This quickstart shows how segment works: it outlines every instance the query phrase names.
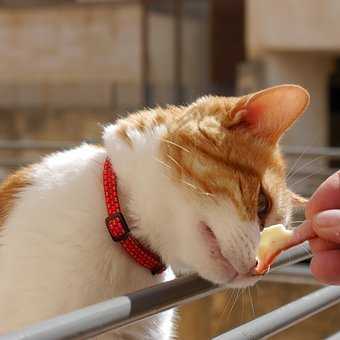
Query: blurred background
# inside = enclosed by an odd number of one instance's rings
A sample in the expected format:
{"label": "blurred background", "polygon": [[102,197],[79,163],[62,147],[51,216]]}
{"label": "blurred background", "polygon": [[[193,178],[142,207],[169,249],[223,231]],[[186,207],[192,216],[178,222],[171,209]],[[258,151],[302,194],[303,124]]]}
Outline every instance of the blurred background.
{"label": "blurred background", "polygon": [[[204,94],[239,95],[282,83],[296,83],[308,88],[313,102],[307,112],[288,133],[282,142],[289,164],[289,183],[294,190],[307,196],[311,194],[318,184],[339,166],[340,150],[340,2],[336,0],[321,1],[317,0],[158,0],[0,0],[0,180],[19,166],[39,160],[42,155],[55,150],[69,148],[81,141],[100,142],[101,125],[146,106],[189,103]],[[203,340],[260,315],[318,288],[311,280],[299,280],[290,275],[275,282],[264,282],[247,291],[227,291],[185,306],[179,309],[178,338]],[[340,308],[334,307],[274,337],[276,339],[321,339],[337,331]]]}

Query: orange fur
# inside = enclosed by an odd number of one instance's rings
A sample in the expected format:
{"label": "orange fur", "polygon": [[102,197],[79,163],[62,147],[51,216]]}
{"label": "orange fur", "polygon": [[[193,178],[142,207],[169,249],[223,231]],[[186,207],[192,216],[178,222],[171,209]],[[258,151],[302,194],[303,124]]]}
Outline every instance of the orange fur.
{"label": "orange fur", "polygon": [[[132,147],[132,143],[129,137],[129,130],[134,129],[142,133],[164,123],[167,128],[167,132],[161,142],[160,161],[172,170],[173,179],[179,183],[185,184],[196,192],[205,194],[210,197],[227,197],[231,200],[243,219],[255,219],[257,214],[258,197],[260,189],[264,190],[270,197],[278,192],[282,192],[282,200],[290,203],[295,197],[288,191],[285,181],[285,165],[276,142],[283,133],[303,112],[309,101],[308,92],[294,85],[285,85],[268,89],[254,94],[241,97],[220,97],[208,96],[200,99],[192,105],[185,107],[170,106],[164,109],[158,108],[148,111],[139,112],[119,121],[118,136]],[[286,214],[287,206],[274,203],[278,221]],[[271,116],[272,111],[277,111],[277,116]],[[285,104],[290,111],[284,112]],[[261,122],[261,113],[264,117]],[[263,107],[265,112],[260,112]],[[283,102],[287,97],[287,103]]]}
{"label": "orange fur", "polygon": [[0,186],[0,228],[5,222],[15,202],[17,196],[23,189],[31,184],[30,175],[31,171],[31,167],[26,167],[16,172],[12,175],[7,178]]}

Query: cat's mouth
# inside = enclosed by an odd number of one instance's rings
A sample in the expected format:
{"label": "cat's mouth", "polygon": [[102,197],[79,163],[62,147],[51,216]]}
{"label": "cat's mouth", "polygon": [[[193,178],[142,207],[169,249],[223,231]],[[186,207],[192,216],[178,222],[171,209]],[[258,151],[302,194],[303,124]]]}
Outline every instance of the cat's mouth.
{"label": "cat's mouth", "polygon": [[223,269],[226,273],[230,279],[231,282],[233,280],[237,277],[239,273],[238,272],[229,261],[227,258],[223,256],[222,252],[217,239],[214,233],[210,227],[204,222],[200,222],[200,228],[205,240],[206,240],[209,250],[209,254],[213,261],[223,268]]}

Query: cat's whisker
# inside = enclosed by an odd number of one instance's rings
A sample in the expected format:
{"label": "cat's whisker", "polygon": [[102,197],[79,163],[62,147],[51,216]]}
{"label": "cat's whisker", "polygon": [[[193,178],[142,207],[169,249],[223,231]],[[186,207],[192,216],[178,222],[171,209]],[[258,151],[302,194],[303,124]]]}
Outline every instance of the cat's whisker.
{"label": "cat's whisker", "polygon": [[180,168],[182,172],[185,172],[183,166],[175,159],[171,156],[172,155],[167,154],[167,158],[171,160],[174,164]]}
{"label": "cat's whisker", "polygon": [[244,304],[244,315],[243,320],[247,320],[248,319],[249,309],[248,296],[247,291],[247,287],[245,288],[243,288]]}
{"label": "cat's whisker", "polygon": [[191,151],[181,145],[177,144],[176,142],[170,141],[171,140],[161,138],[160,140],[167,143],[175,146],[179,148],[188,153],[192,152]]}
{"label": "cat's whisker", "polygon": [[198,188],[194,185],[193,184],[188,182],[184,180],[181,180],[181,184],[182,183],[192,188],[196,191],[198,191]]}
{"label": "cat's whisker", "polygon": [[288,181],[288,179],[301,159],[306,152],[310,146],[306,146],[304,150],[303,151],[295,161],[292,166],[288,172],[286,177],[287,179]]}
{"label": "cat's whisker", "polygon": [[302,223],[305,221],[293,221],[289,222],[289,224],[295,224]]}
{"label": "cat's whisker", "polygon": [[292,187],[292,188],[296,185],[303,182],[308,179],[314,176],[318,175],[322,173],[322,171],[317,171],[319,172],[314,172],[308,175],[303,178],[298,180],[291,184],[290,183],[290,187]]}
{"label": "cat's whisker", "polygon": [[317,157],[308,162],[303,164],[302,166],[298,168],[292,173],[290,174],[292,175],[287,176],[287,181],[297,173],[297,172],[302,170],[308,166],[319,160],[323,158],[325,158],[325,156],[323,155],[318,157]]}
{"label": "cat's whisker", "polygon": [[255,308],[252,295],[251,294],[251,287],[248,287],[247,289],[250,302],[252,312],[253,316],[254,319],[256,316]]}
{"label": "cat's whisker", "polygon": [[230,316],[240,296],[241,289],[237,289],[237,291],[235,299],[227,315],[227,319],[229,319]]}
{"label": "cat's whisker", "polygon": [[220,328],[222,321],[223,316],[224,316],[228,309],[228,308],[231,304],[231,302],[236,295],[236,293],[237,293],[235,289],[230,289],[226,291],[226,301],[224,306],[219,317],[218,322],[219,328]]}
{"label": "cat's whisker", "polygon": [[173,169],[172,168],[170,165],[163,161],[158,158],[154,157],[155,162],[156,161],[165,167],[169,169]]}
{"label": "cat's whisker", "polygon": [[[213,194],[205,191],[203,191],[198,187],[192,184],[181,179],[181,183],[185,184],[185,185],[190,187],[196,191],[198,193],[202,195],[208,196],[213,198],[214,196]],[[168,153],[167,156],[176,166],[180,167],[183,172],[185,172],[185,171],[182,165],[171,156]]]}
{"label": "cat's whisker", "polygon": [[205,193],[203,192],[198,188],[194,185],[190,183],[183,180],[180,180],[182,184],[184,184],[188,189],[189,187],[190,191],[200,195],[204,195]]}
{"label": "cat's whisker", "polygon": [[245,306],[245,299],[244,290],[242,287],[241,289],[240,295],[241,299],[241,320],[245,320],[246,313]]}
{"label": "cat's whisker", "polygon": [[[193,192],[197,193],[201,195],[208,196],[214,199],[214,195],[210,193],[202,191],[202,190],[193,184],[181,179],[181,183],[185,185],[186,187],[190,189],[191,192]],[[168,164],[156,158],[155,159],[155,160],[168,169],[171,169],[171,166]],[[162,175],[166,177],[170,180],[171,180],[171,176],[168,175],[164,173]]]}

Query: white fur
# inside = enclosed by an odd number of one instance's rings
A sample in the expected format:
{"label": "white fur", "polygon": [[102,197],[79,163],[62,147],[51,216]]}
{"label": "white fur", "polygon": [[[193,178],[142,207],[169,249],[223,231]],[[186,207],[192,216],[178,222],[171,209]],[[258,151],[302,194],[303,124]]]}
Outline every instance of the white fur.
{"label": "white fur", "polygon": [[[105,157],[109,156],[117,175],[122,208],[135,235],[144,240],[170,265],[179,273],[197,272],[202,276],[215,282],[229,282],[233,277],[210,256],[209,249],[198,227],[201,221],[207,222],[216,236],[222,252],[239,272],[235,285],[248,285],[254,283],[245,274],[255,265],[255,252],[259,237],[257,221],[241,222],[230,201],[223,201],[218,204],[209,199],[188,193],[183,186],[176,184],[169,178],[170,174],[159,158],[159,140],[167,130],[163,125],[143,135],[133,129],[128,132],[133,144],[132,148],[116,137],[116,125],[109,125],[104,132],[105,151],[87,144],[73,150],[49,156],[34,168],[32,175],[33,185],[27,187],[21,194],[1,231],[0,262],[0,331],[8,331],[116,296],[167,280],[172,277],[171,269],[160,275],[153,276],[146,270],[135,264],[109,236],[104,223],[106,215],[102,184],[102,168]],[[169,339],[172,313],[161,314],[115,333],[115,339],[129,335],[136,339]]]}
{"label": "white fur", "polygon": [[[0,262],[0,333],[18,329],[29,324],[83,307],[173,278],[170,270],[161,275],[153,276],[147,271],[134,263],[121,249],[119,245],[113,243],[104,223],[106,212],[103,198],[102,177],[102,166],[107,152],[88,145],[84,145],[76,149],[46,157],[32,172],[33,185],[26,188],[21,194],[1,231]],[[115,339],[129,335],[136,339],[169,339],[170,333],[169,324],[172,312],[167,312],[115,333]],[[107,338],[112,340],[112,335],[107,334]]]}

